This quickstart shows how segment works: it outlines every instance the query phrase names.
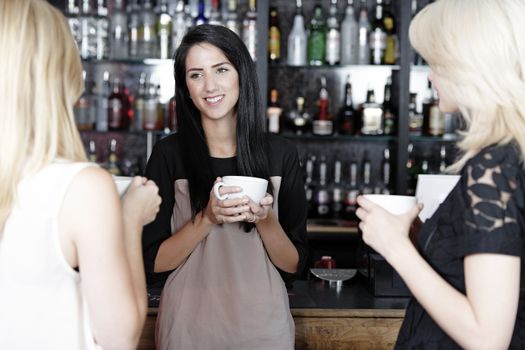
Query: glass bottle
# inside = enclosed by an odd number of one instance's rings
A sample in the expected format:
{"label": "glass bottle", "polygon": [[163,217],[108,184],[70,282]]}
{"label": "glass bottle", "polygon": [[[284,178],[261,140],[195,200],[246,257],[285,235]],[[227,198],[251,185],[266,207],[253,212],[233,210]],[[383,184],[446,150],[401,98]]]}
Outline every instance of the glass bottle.
{"label": "glass bottle", "polygon": [[185,5],[184,0],[177,0],[175,11],[173,19],[172,32],[172,50],[175,50],[180,44],[184,35],[185,35],[188,29],[188,17],[185,11]]}
{"label": "glass bottle", "polygon": [[331,215],[331,203],[330,192],[327,183],[327,164],[326,160],[323,155],[319,163],[319,182],[315,189],[313,195],[314,211],[315,217],[320,218],[329,218]]}
{"label": "glass bottle", "polygon": [[383,157],[381,163],[381,178],[382,186],[381,193],[384,194],[390,194],[391,190],[390,191],[391,183],[391,170],[390,155],[390,151],[387,147],[383,151]]}
{"label": "glass bottle", "polygon": [[349,179],[348,186],[346,190],[346,195],[344,201],[344,211],[343,216],[345,220],[352,221],[357,221],[357,217],[355,213],[357,206],[357,198],[359,194],[359,189],[357,184],[358,166],[357,162],[351,161],[349,164]]}
{"label": "glass bottle", "polygon": [[304,110],[304,97],[300,96],[296,98],[296,109],[292,109],[288,114],[288,124],[291,130],[297,134],[297,135],[301,135],[306,133],[310,131],[311,125],[311,117],[309,113]]}
{"label": "glass bottle", "polygon": [[242,39],[246,46],[253,60],[256,61],[257,32],[257,21],[256,4],[256,0],[249,0],[249,8],[243,20],[242,29]]}
{"label": "glass bottle", "polygon": [[392,92],[391,94],[392,86],[392,79],[390,75],[387,79],[384,90],[383,112],[384,116],[384,135],[391,135],[395,134],[396,115],[394,110],[394,106],[392,100]]}
{"label": "glass bottle", "polygon": [[309,25],[308,34],[308,42],[307,49],[308,61],[310,65],[321,65],[325,62],[326,40],[326,25],[321,4],[317,0],[314,9],[314,13]]}
{"label": "glass bottle", "polygon": [[228,0],[227,7],[227,12],[226,17],[225,26],[234,32],[238,35],[240,35],[240,25],[238,16],[237,11],[237,0]]}
{"label": "glass bottle", "polygon": [[111,59],[124,58],[128,58],[128,19],[127,14],[124,8],[123,0],[115,0],[114,6],[110,20],[110,55],[109,55]]}
{"label": "glass bottle", "polygon": [[306,31],[304,25],[304,19],[302,11],[302,0],[296,0],[296,13],[294,17],[292,29],[288,37],[287,44],[287,61],[288,65],[293,66],[302,66],[306,65],[307,59],[307,36]]}
{"label": "glass bottle", "polygon": [[205,14],[205,4],[204,0],[199,0],[198,3],[198,13],[194,20],[194,23],[193,23],[195,26],[208,23],[208,19]]}
{"label": "glass bottle", "polygon": [[383,21],[386,32],[386,44],[384,56],[384,64],[391,65],[396,64],[398,53],[398,40],[396,32],[396,20],[392,10],[392,0],[385,0],[384,12]]}
{"label": "glass bottle", "polygon": [[409,102],[408,111],[409,134],[413,136],[421,136],[422,132],[423,117],[421,113],[417,109],[417,93],[410,93],[410,98]]}
{"label": "glass bottle", "polygon": [[221,14],[219,7],[219,0],[211,0],[210,6],[209,23],[208,21],[209,24],[218,25],[224,25]]}
{"label": "glass bottle", "polygon": [[268,128],[268,132],[273,133],[280,133],[280,117],[282,113],[282,109],[278,101],[278,89],[272,88],[270,92],[270,102],[267,108]]}
{"label": "glass bottle", "polygon": [[375,15],[374,21],[373,21],[370,33],[370,56],[371,58],[370,63],[374,65],[381,65],[385,63],[386,36],[386,29],[384,24],[382,0],[376,0]]}
{"label": "glass bottle", "polygon": [[355,110],[353,106],[352,87],[350,76],[348,73],[346,80],[345,87],[345,93],[343,106],[339,115],[338,130],[339,133],[349,135],[354,134],[355,130],[355,121],[356,115]]}
{"label": "glass bottle", "polygon": [[272,6],[269,11],[270,15],[269,21],[268,44],[269,62],[276,63],[280,61],[281,51],[280,40],[281,42],[281,32],[279,23],[278,12],[276,7]]}
{"label": "glass bottle", "polygon": [[342,167],[342,162],[339,160],[335,160],[334,165],[334,179],[331,188],[331,199],[332,197],[331,206],[331,211],[333,219],[342,219],[343,215],[344,205],[344,189],[342,185],[341,179]]}
{"label": "glass bottle", "polygon": [[128,40],[129,44],[128,51],[128,57],[132,58],[136,58],[140,57],[139,47],[142,40],[143,32],[141,29],[141,10],[137,0],[131,0],[128,4],[127,12],[128,16]]}
{"label": "glass bottle", "polygon": [[171,38],[173,21],[171,16],[168,10],[168,5],[167,0],[161,0],[159,8],[157,15],[157,22],[156,29],[158,45],[158,52],[157,57],[162,59],[166,59],[171,58],[173,54]]}
{"label": "glass bottle", "polygon": [[440,174],[444,174],[446,173],[447,163],[446,155],[447,157],[446,146],[441,144],[440,153],[439,173]]}
{"label": "glass bottle", "polygon": [[74,112],[75,120],[78,130],[85,131],[92,130],[94,126],[96,115],[96,98],[93,93],[93,82],[86,79],[86,71],[83,71],[83,76],[85,84],[85,88],[83,92],[77,101],[74,106]]}
{"label": "glass bottle", "polygon": [[137,93],[133,103],[134,116],[134,120],[132,130],[139,131],[143,130],[144,120],[144,106],[147,93],[146,80],[146,73],[142,72],[139,77],[139,81]]}
{"label": "glass bottle", "polygon": [[96,131],[108,131],[108,99],[111,92],[110,76],[108,71],[103,71],[103,79],[98,90],[97,99],[96,125]]}
{"label": "glass bottle", "polygon": [[80,13],[79,17],[80,31],[80,42],[79,49],[80,55],[83,59],[87,59],[96,58],[97,50],[97,24],[93,9],[91,5],[91,0],[81,0]]}
{"label": "glass bottle", "polygon": [[94,140],[89,140],[88,147],[88,161],[93,163],[97,163],[97,158],[98,160],[96,149],[96,144]]}
{"label": "glass bottle", "polygon": [[375,95],[373,89],[368,89],[367,94],[367,98],[366,102],[362,105],[361,114],[361,135],[383,135],[384,116],[382,107],[377,103],[376,104]]}
{"label": "glass bottle", "polygon": [[326,136],[333,134],[333,121],[331,116],[329,110],[328,92],[326,88],[326,79],[323,75],[321,78],[321,88],[319,93],[318,108],[318,113],[315,118],[313,122],[312,127],[313,134],[317,135]]}
{"label": "glass bottle", "polygon": [[76,43],[79,48],[81,47],[82,36],[79,15],[80,11],[76,0],[67,0],[66,10],[65,11],[65,15],[73,37]]}
{"label": "glass bottle", "polygon": [[362,165],[362,180],[363,180],[360,191],[363,194],[369,194],[373,193],[373,190],[371,182],[371,172],[372,174],[371,166],[371,162],[369,158],[368,153],[369,152],[365,151],[363,156]]}
{"label": "glass bottle", "polygon": [[358,35],[357,58],[357,64],[366,65],[370,63],[369,35],[370,29],[370,25],[368,17],[368,10],[366,6],[366,2],[362,0],[360,10],[358,24]]}
{"label": "glass bottle", "polygon": [[337,17],[337,0],[331,0],[331,3],[329,12],[329,16],[327,20],[326,49],[325,60],[327,64],[332,65],[336,65],[340,63],[341,39],[341,35],[339,27],[339,23]]}
{"label": "glass bottle", "polygon": [[161,117],[159,110],[159,100],[158,91],[155,83],[153,77],[150,77],[149,85],[147,85],[145,98],[144,101],[144,110],[143,129],[150,131],[158,130],[162,130],[163,126],[163,120]]}
{"label": "glass bottle", "polygon": [[96,58],[100,60],[107,58],[109,53],[108,41],[109,35],[109,27],[108,10],[106,4],[106,0],[97,0],[96,21]]}
{"label": "glass bottle", "polygon": [[345,12],[345,16],[341,24],[341,65],[348,65],[356,63],[357,39],[358,28],[357,27],[357,22],[355,18],[353,0],[348,0]]}
{"label": "glass bottle", "polygon": [[116,139],[111,139],[109,148],[108,161],[106,167],[110,174],[114,175],[115,176],[119,176],[121,172],[120,171],[118,164],[117,147],[117,143]]}
{"label": "glass bottle", "polygon": [[157,38],[156,25],[157,19],[153,9],[151,0],[144,0],[141,13],[141,19],[140,32],[139,36],[143,40],[139,44],[139,50],[141,58],[148,58],[157,57]]}
{"label": "glass bottle", "polygon": [[314,215],[313,196],[313,192],[316,185],[313,176],[313,172],[315,161],[315,156],[309,156],[306,161],[305,166],[305,171],[306,175],[305,182],[305,194],[307,203],[308,211],[308,217],[313,217]]}
{"label": "glass bottle", "polygon": [[108,130],[127,130],[129,126],[129,111],[128,98],[125,93],[123,85],[118,77],[114,77],[112,84],[112,92],[108,98]]}
{"label": "glass bottle", "polygon": [[428,81],[427,90],[427,95],[422,105],[423,118],[422,127],[422,134],[429,136],[443,136],[445,129],[445,121],[444,114],[440,110],[438,101],[436,97],[435,88],[434,90],[430,81]]}

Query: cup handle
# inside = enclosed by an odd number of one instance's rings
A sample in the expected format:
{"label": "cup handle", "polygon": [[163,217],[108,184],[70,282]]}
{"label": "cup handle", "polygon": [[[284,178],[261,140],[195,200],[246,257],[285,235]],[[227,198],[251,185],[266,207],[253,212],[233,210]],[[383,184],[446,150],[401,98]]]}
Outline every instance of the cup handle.
{"label": "cup handle", "polygon": [[213,189],[214,195],[220,200],[224,200],[228,198],[229,197],[228,194],[221,195],[219,190],[220,190],[221,187],[225,185],[224,182],[219,182],[214,184]]}

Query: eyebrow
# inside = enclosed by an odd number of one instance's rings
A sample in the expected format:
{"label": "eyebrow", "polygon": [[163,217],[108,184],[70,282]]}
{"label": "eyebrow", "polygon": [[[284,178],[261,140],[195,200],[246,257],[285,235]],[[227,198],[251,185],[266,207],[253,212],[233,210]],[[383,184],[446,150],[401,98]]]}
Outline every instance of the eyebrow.
{"label": "eyebrow", "polygon": [[[225,61],[212,65],[211,69],[212,68],[215,68],[222,65],[226,64],[232,66],[232,64],[231,63],[227,61]],[[193,71],[201,71],[204,69],[202,68],[190,68],[186,70],[187,73]]]}

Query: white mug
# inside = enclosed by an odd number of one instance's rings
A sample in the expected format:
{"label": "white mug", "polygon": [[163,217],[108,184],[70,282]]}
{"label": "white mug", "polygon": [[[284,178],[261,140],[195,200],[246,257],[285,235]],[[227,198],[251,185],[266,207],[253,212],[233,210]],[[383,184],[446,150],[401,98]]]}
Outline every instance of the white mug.
{"label": "white mug", "polygon": [[[222,182],[219,182],[214,185],[213,190],[216,197],[221,200],[232,198],[239,198],[245,196],[245,195],[252,199],[254,202],[259,203],[263,199],[266,194],[268,184],[267,180],[255,177],[243,176],[222,176]],[[224,186],[236,186],[242,188],[242,192],[230,193],[221,195],[219,189]]]}
{"label": "white mug", "polygon": [[113,176],[113,179],[116,185],[117,191],[119,195],[119,196],[123,196],[127,190],[130,185],[133,178],[132,177],[122,176]]}
{"label": "white mug", "polygon": [[393,195],[377,194],[366,194],[362,197],[379,205],[391,213],[395,215],[400,215],[406,213],[416,205],[416,197],[412,196]]}

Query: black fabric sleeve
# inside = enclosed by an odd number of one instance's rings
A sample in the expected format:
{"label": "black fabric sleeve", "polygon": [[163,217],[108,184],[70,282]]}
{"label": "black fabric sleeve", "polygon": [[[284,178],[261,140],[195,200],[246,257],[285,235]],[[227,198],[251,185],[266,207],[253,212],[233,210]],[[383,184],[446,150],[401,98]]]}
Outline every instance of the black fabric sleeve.
{"label": "black fabric sleeve", "polygon": [[293,281],[302,274],[307,264],[308,250],[306,230],[307,208],[303,179],[297,149],[292,143],[285,143],[285,152],[282,159],[282,177],[278,200],[279,216],[279,222],[291,241],[297,249],[299,257],[297,272],[293,274],[280,270],[279,271],[287,286],[290,287]]}
{"label": "black fabric sleeve", "polygon": [[464,173],[466,180],[465,202],[466,206],[465,220],[463,226],[465,234],[461,237],[458,249],[462,256],[478,253],[493,253],[520,256],[522,252],[523,209],[524,193],[518,177],[523,174],[519,158],[514,150],[510,146],[506,147],[495,147],[476,156],[465,166]]}
{"label": "black fabric sleeve", "polygon": [[152,180],[157,184],[162,201],[159,211],[154,221],[144,227],[142,238],[144,263],[148,287],[162,287],[167,277],[171,271],[159,273],[154,273],[154,268],[156,256],[159,248],[162,242],[171,236],[171,218],[175,202],[174,195],[175,168],[174,161],[173,152],[168,141],[161,140],[155,144],[147,164],[145,175],[148,179]]}

